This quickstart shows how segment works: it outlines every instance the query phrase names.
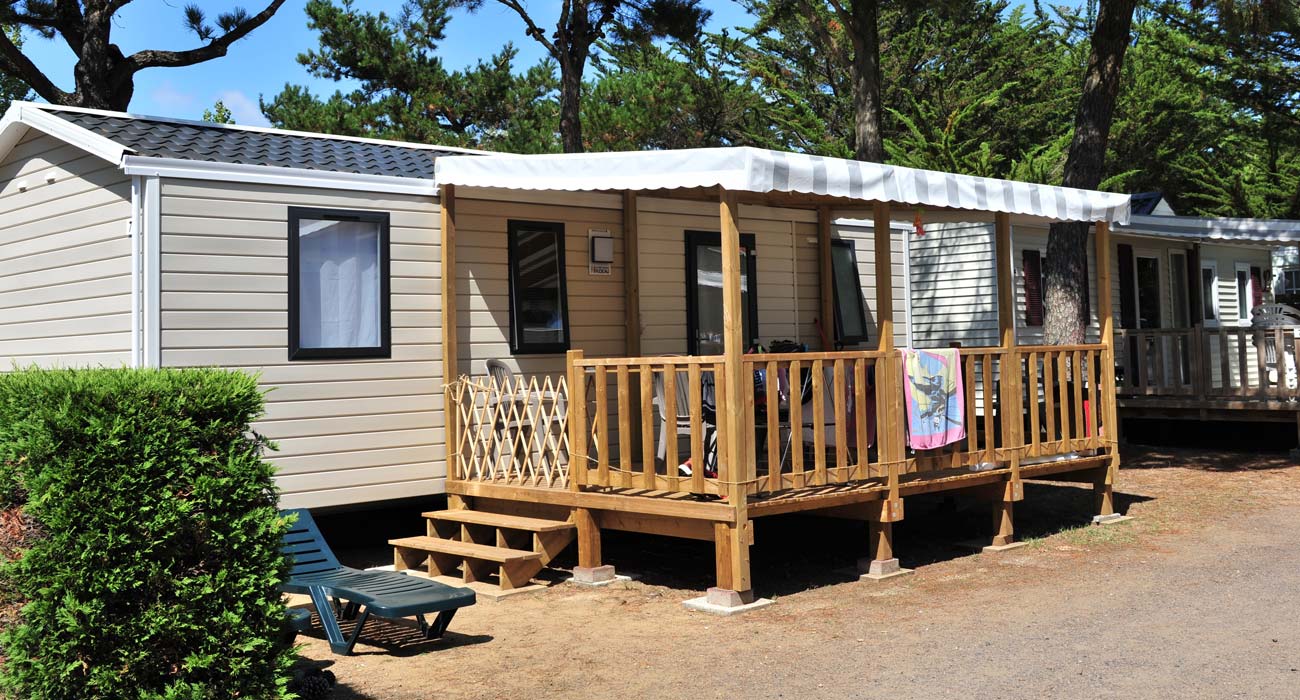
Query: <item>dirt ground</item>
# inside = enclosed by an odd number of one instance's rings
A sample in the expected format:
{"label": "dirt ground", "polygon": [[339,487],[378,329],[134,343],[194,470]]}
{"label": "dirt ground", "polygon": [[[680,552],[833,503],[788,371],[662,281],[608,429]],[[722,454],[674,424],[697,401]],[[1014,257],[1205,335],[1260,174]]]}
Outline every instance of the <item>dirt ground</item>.
{"label": "dirt ground", "polygon": [[540,593],[480,604],[460,612],[446,640],[425,643],[405,628],[378,620],[360,645],[352,658],[332,656],[320,635],[301,637],[303,657],[330,667],[341,680],[336,698],[783,698],[830,697],[947,698],[1298,698],[1300,689],[1300,465],[1284,454],[1244,455],[1200,450],[1136,449],[1125,455],[1118,505],[1136,519],[1107,527],[1088,526],[1091,491],[1074,485],[1030,485],[1016,515],[1018,533],[1030,546],[999,554],[972,554],[956,544],[992,531],[988,504],[964,499],[909,500],[907,519],[896,528],[899,557],[917,573],[887,582],[858,582],[850,568],[866,549],[864,524],[793,516],[759,521],[753,553],[755,591],[776,600],[775,606],[728,619],[687,611],[680,604],[709,585],[713,566],[707,544],[608,533],[606,559],[639,580],[592,591],[562,584]]}

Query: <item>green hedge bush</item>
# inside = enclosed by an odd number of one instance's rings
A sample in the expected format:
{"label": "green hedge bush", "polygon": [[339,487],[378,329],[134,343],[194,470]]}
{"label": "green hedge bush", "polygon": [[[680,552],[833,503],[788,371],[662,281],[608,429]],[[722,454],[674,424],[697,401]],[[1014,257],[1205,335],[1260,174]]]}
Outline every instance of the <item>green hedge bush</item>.
{"label": "green hedge bush", "polygon": [[293,651],[283,637],[284,608],[276,587],[288,571],[278,545],[287,523],[278,516],[271,466],[260,457],[265,443],[251,432],[249,423],[263,412],[263,400],[253,377],[219,370],[31,370],[0,375],[0,496],[40,524],[42,535],[22,556],[0,568],[2,582],[25,602],[18,624],[0,634],[5,659],[0,669],[0,687],[17,698],[283,698]]}

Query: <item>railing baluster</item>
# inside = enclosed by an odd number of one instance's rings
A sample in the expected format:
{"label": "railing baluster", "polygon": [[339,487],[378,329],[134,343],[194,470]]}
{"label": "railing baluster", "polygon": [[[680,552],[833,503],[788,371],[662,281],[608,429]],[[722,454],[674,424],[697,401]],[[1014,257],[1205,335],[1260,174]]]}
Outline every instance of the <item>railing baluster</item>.
{"label": "railing baluster", "polygon": [[1153,394],[1162,394],[1166,385],[1165,365],[1165,352],[1164,335],[1158,332],[1153,333],[1152,338],[1154,342],[1155,358],[1155,366],[1154,389]]}
{"label": "railing baluster", "polygon": [[780,426],[779,422],[780,414],[778,391],[778,362],[769,360],[766,364],[765,384],[766,394],[767,449],[768,487],[770,491],[777,491],[782,489],[781,476],[781,467]]}
{"label": "railing baluster", "polygon": [[678,472],[679,461],[679,436],[677,395],[678,396],[677,384],[679,372],[676,365],[666,364],[663,368],[664,400],[663,419],[666,424],[662,429],[666,437],[665,456],[665,472],[670,490],[677,491],[680,487],[680,480]]}
{"label": "railing baluster", "polygon": [[[965,384],[966,402],[964,415],[965,419],[967,436],[967,452],[974,453],[978,451],[978,437],[976,404],[977,380],[975,356],[971,354],[961,355],[965,365],[963,375]],[[906,410],[904,405],[904,419],[906,419]]]}
{"label": "railing baluster", "polygon": [[1214,332],[1218,337],[1220,353],[1220,359],[1221,371],[1220,378],[1222,386],[1222,394],[1233,394],[1231,364],[1229,350],[1228,333],[1221,329]]}
{"label": "railing baluster", "polygon": [[790,444],[792,487],[801,489],[805,484],[803,452],[802,415],[802,389],[801,362],[793,359],[790,364],[789,377],[789,389],[790,393],[789,404]]}
{"label": "railing baluster", "polygon": [[1237,341],[1238,371],[1240,382],[1237,393],[1242,396],[1248,395],[1250,389],[1249,366],[1247,359],[1247,331],[1239,329],[1235,331]]}
{"label": "railing baluster", "polygon": [[1028,380],[1026,390],[1026,408],[1030,414],[1030,427],[1031,431],[1029,456],[1039,456],[1041,448],[1041,437],[1039,389],[1039,372],[1038,368],[1039,358],[1039,352],[1030,352],[1027,356],[1027,370]]}
{"label": "railing baluster", "polygon": [[619,472],[617,481],[621,487],[632,487],[634,478],[633,450],[628,441],[631,434],[631,405],[629,368],[625,365],[620,365],[617,369],[617,386],[616,409],[618,413],[618,439]]}
{"label": "railing baluster", "polygon": [[1047,424],[1046,435],[1046,443],[1053,443],[1058,440],[1056,403],[1057,390],[1056,386],[1054,357],[1056,353],[1052,351],[1045,351],[1043,355],[1044,373],[1044,396],[1046,404],[1045,416]]}
{"label": "railing baluster", "polygon": [[1253,331],[1253,341],[1255,348],[1256,361],[1255,365],[1257,382],[1255,393],[1261,397],[1267,397],[1270,392],[1270,384],[1266,350],[1267,346],[1267,333],[1263,330],[1258,329]]}
{"label": "railing baluster", "polygon": [[[758,448],[756,443],[755,426],[756,415],[755,402],[755,388],[753,379],[755,366],[754,362],[742,361],[744,379],[742,386],[744,402],[745,418],[742,424],[742,429],[747,431],[741,438],[742,451],[746,468],[743,476],[736,475],[733,470],[732,481],[747,482],[751,478],[757,478],[757,456]],[[740,486],[740,492],[744,493],[748,489],[749,483]]]}
{"label": "railing baluster", "polygon": [[982,358],[983,415],[983,438],[985,461],[991,463],[996,461],[996,432],[994,428],[994,397],[993,356],[985,353]]}
{"label": "railing baluster", "polygon": [[813,485],[823,485],[827,483],[826,463],[825,404],[824,384],[825,374],[822,360],[818,359],[812,362],[812,399],[813,421],[814,467]]}
{"label": "railing baluster", "polygon": [[598,461],[597,470],[597,485],[607,487],[611,485],[610,472],[610,455],[608,430],[609,416],[607,396],[608,386],[607,369],[603,366],[597,366],[595,372],[595,387],[596,405],[594,413],[594,420],[597,424],[598,435],[597,440]]}
{"label": "railing baluster", "polygon": [[1072,439],[1069,391],[1069,379],[1070,375],[1068,369],[1067,353],[1063,351],[1057,353],[1056,360],[1058,379],[1057,391],[1060,415],[1060,431],[1062,444],[1060,449],[1069,450],[1070,440]]}
{"label": "railing baluster", "polygon": [[843,359],[835,359],[833,365],[833,378],[832,387],[833,393],[836,466],[837,470],[836,481],[846,481],[846,468],[848,463],[847,414],[846,403],[848,387]]}
{"label": "railing baluster", "polygon": [[643,476],[643,488],[652,489],[657,487],[656,478],[654,420],[653,409],[653,388],[654,370],[653,365],[646,363],[639,366],[640,384],[641,440],[641,453]]}
{"label": "railing baluster", "polygon": [[[689,366],[689,407],[691,466],[691,491],[697,493],[703,493],[705,484],[704,479],[705,462],[703,437],[701,367],[695,363]],[[715,385],[715,403],[716,401],[716,383]]]}
{"label": "railing baluster", "polygon": [[1088,434],[1095,446],[1099,445],[1098,422],[1098,413],[1101,407],[1099,383],[1100,371],[1100,353],[1094,350],[1089,350],[1084,353],[1087,371],[1087,383],[1089,396],[1088,401]]}
{"label": "railing baluster", "polygon": [[1082,439],[1086,439],[1083,399],[1084,393],[1081,358],[1081,351],[1075,350],[1072,354],[1072,373],[1074,392],[1074,433],[1076,441]]}
{"label": "railing baluster", "polygon": [[859,358],[853,362],[854,374],[854,409],[856,441],[855,463],[851,479],[865,479],[868,475],[867,463],[869,454],[867,420],[866,386],[867,376],[866,368],[869,361],[865,358]]}

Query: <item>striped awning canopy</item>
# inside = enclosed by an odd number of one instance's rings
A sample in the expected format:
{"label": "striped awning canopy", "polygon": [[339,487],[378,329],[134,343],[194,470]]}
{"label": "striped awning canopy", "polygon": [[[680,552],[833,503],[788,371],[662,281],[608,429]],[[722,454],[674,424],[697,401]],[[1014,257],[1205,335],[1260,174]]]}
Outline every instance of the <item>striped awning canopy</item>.
{"label": "striped awning canopy", "polygon": [[1062,221],[1106,221],[1122,223],[1129,219],[1129,195],[963,175],[866,162],[745,147],[602,153],[468,156],[446,156],[436,159],[437,184],[528,190],[578,191],[643,190],[718,187],[737,192],[814,194],[866,202],[881,201],[917,206],[1015,214]]}
{"label": "striped awning canopy", "polygon": [[1300,245],[1300,220],[1286,220],[1174,216],[1133,216],[1126,226],[1117,227],[1116,232],[1135,235],[1193,242],[1215,242],[1272,247],[1279,247]]}

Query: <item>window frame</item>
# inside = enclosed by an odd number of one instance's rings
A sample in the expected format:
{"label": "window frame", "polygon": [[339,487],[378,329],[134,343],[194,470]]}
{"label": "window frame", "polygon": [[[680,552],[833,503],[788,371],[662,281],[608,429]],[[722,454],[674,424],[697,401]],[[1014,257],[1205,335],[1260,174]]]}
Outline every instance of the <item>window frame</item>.
{"label": "window frame", "polygon": [[[548,222],[512,219],[507,221],[507,248],[509,324],[509,344],[512,355],[552,355],[566,352],[572,347],[572,339],[567,291],[567,278],[566,249],[567,241],[566,228],[564,222]],[[559,270],[559,294],[561,302],[561,317],[563,341],[556,343],[527,343],[523,341],[518,322],[516,298],[517,279],[519,274],[516,237],[522,229],[532,232],[549,232],[557,235],[557,262]]]}
{"label": "window frame", "polygon": [[[1133,256],[1134,299],[1138,330],[1151,330],[1164,328],[1164,282],[1166,266],[1164,258],[1159,251],[1134,248]],[[1156,261],[1156,268],[1155,279],[1157,287],[1156,304],[1156,326],[1143,329],[1141,325],[1143,314],[1141,299],[1141,289],[1139,273],[1139,262],[1143,259]]]}
{"label": "window frame", "polygon": [[[1300,268],[1293,268],[1291,269],[1284,269],[1280,271],[1280,294],[1288,296],[1300,295]],[[1287,281],[1289,275],[1295,275],[1295,283],[1289,285]]]}
{"label": "window frame", "polygon": [[[1233,283],[1237,297],[1238,327],[1247,327],[1251,326],[1251,312],[1254,307],[1253,301],[1254,295],[1254,281],[1251,272],[1252,265],[1248,262],[1235,261]],[[1246,289],[1246,297],[1242,299],[1242,289],[1238,275],[1243,272],[1245,273]],[[1241,311],[1244,302],[1245,308],[1245,314]]]}
{"label": "window frame", "polygon": [[[684,273],[686,285],[686,335],[688,355],[695,356],[700,354],[696,330],[698,323],[698,264],[696,248],[701,245],[722,247],[720,232],[689,230],[685,232],[685,260]],[[747,269],[746,273],[749,280],[748,302],[746,312],[749,316],[751,337],[743,339],[746,349],[760,339],[758,307],[758,284],[756,238],[754,234],[740,233],[739,237],[740,247],[747,251],[746,260]]]}
{"label": "window frame", "polygon": [[861,292],[861,275],[857,258],[855,241],[848,239],[837,238],[831,240],[831,247],[830,254],[834,255],[835,249],[839,248],[848,250],[851,256],[854,286],[859,292],[853,299],[857,314],[860,319],[863,332],[860,336],[848,336],[844,334],[843,325],[843,310],[838,283],[834,278],[836,269],[832,257],[832,281],[834,308],[834,328],[837,345],[859,344],[869,342],[867,314]]}
{"label": "window frame", "polygon": [[[1169,283],[1171,322],[1175,328],[1191,327],[1190,300],[1190,289],[1188,289],[1187,270],[1188,250],[1180,248],[1170,248],[1167,253],[1169,261],[1168,278]],[[1181,304],[1174,298],[1178,290],[1183,291],[1184,297]],[[1184,317],[1188,319],[1186,324],[1181,323]]]}
{"label": "window frame", "polygon": [[[1198,291],[1201,295],[1202,317],[1200,321],[1205,328],[1216,328],[1220,327],[1222,312],[1220,296],[1217,260],[1211,260],[1201,259],[1200,264],[1200,271],[1201,277]],[[1204,287],[1204,273],[1207,269],[1212,272],[1212,280],[1210,288],[1211,304],[1210,308],[1214,314],[1214,318],[1208,318],[1206,314],[1207,308],[1205,304]]]}
{"label": "window frame", "polygon": [[[321,359],[358,359],[391,358],[391,270],[390,217],[389,212],[305,207],[288,207],[288,356],[290,361]],[[300,229],[302,220],[314,220],[376,223],[379,227],[379,300],[380,342],[379,346],[357,347],[306,348],[301,346],[301,289],[301,242]]]}

